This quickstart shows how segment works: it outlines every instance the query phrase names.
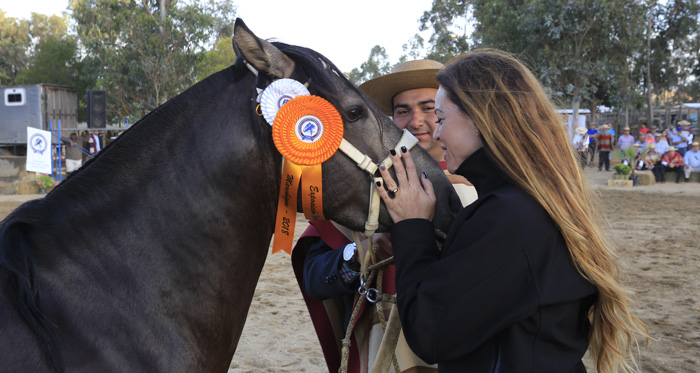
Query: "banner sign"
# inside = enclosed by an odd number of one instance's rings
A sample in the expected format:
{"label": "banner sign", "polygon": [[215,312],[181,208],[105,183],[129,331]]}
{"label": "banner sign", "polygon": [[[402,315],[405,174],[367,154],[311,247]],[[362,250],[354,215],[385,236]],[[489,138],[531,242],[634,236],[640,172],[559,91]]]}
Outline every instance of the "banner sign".
{"label": "banner sign", "polygon": [[51,136],[51,132],[42,130],[32,127],[27,127],[27,145],[26,170],[36,172],[47,174],[52,174],[52,161]]}

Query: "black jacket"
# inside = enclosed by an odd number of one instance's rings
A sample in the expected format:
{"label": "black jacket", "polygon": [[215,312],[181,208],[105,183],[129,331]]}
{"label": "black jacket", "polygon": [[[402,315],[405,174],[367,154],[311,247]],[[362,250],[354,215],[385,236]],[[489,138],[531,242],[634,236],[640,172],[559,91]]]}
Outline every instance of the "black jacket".
{"label": "black jacket", "polygon": [[438,251],[432,224],[424,219],[405,220],[394,225],[391,236],[397,272],[398,307],[406,339],[416,354],[427,362],[438,363],[441,372],[585,372],[581,359],[587,349],[590,325],[586,315],[595,299],[595,288],[577,272],[571,261],[564,239],[553,220],[535,199],[501,175],[484,150],[480,149],[465,160],[456,173],[464,176],[476,186],[479,199],[463,209],[451,227],[442,250]]}

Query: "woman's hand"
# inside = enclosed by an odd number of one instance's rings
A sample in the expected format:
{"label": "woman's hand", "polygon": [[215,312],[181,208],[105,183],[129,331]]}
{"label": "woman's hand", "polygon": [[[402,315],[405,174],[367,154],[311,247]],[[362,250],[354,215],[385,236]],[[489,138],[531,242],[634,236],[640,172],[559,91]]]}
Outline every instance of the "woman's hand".
{"label": "woman's hand", "polygon": [[432,220],[434,215],[436,199],[432,184],[424,173],[419,177],[410,153],[403,147],[401,148],[403,159],[394,150],[391,156],[397,180],[393,179],[384,165],[380,165],[380,172],[384,182],[376,186],[380,196],[384,202],[392,219],[396,223],[405,219],[420,218]]}

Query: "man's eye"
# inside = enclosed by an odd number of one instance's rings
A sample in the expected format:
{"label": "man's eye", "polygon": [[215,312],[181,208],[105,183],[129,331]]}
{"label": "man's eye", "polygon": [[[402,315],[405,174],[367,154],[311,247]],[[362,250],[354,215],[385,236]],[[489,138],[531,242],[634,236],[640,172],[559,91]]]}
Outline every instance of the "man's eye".
{"label": "man's eye", "polygon": [[423,108],[423,111],[427,111],[431,112],[435,110],[435,108],[431,106],[427,106]]}
{"label": "man's eye", "polygon": [[409,112],[406,110],[399,110],[395,112],[395,116],[402,116],[407,114]]}

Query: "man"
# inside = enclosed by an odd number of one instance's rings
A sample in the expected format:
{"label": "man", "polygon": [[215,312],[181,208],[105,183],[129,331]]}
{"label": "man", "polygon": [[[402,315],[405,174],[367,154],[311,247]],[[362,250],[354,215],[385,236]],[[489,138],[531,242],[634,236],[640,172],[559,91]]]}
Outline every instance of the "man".
{"label": "man", "polygon": [[587,161],[588,157],[589,141],[589,137],[585,128],[586,127],[577,127],[572,142],[574,147],[579,155],[581,166],[583,168],[585,168]]}
{"label": "man", "polygon": [[91,156],[93,156],[103,149],[103,144],[102,139],[101,139],[99,130],[94,130],[92,134],[90,135],[89,140],[89,152]]}
{"label": "man", "polygon": [[633,145],[635,141],[634,137],[630,135],[630,128],[626,126],[623,130],[623,134],[618,140],[618,146],[621,150],[625,150]]}
{"label": "man", "polygon": [[689,128],[690,122],[682,119],[679,123],[679,127],[677,131],[675,131],[672,141],[674,146],[677,148],[677,152],[684,156],[689,146],[692,142],[694,137],[690,132]]}
{"label": "man", "polygon": [[665,136],[660,132],[659,132],[655,134],[655,139],[656,151],[661,157],[668,149],[669,145],[667,140]]}
{"label": "man", "polygon": [[656,182],[660,182],[660,173],[659,169],[662,167],[658,167],[661,157],[659,153],[655,151],[656,145],[651,143],[649,146],[649,150],[642,158],[642,166],[636,169],[641,170],[651,170],[654,176]]}
{"label": "man", "polygon": [[596,137],[599,131],[596,129],[596,125],[595,123],[591,123],[587,132],[587,133],[589,140],[589,147],[590,161],[589,165],[592,167],[595,165],[594,160],[597,147]]}
{"label": "man", "polygon": [[75,132],[71,132],[69,136],[70,140],[64,142],[65,147],[66,165],[66,174],[69,175],[81,167],[82,163],[82,159],[83,153],[82,149],[83,141],[79,141]]}
{"label": "man", "polygon": [[605,165],[605,170],[610,172],[610,153],[612,149],[613,137],[608,131],[609,127],[607,124],[602,124],[601,130],[598,134],[596,139],[599,156],[598,171],[602,170],[603,165]]}
{"label": "man", "polygon": [[685,176],[685,182],[689,182],[691,172],[700,172],[700,142],[692,142],[692,149],[685,154],[684,159],[685,166],[684,170]]}
{"label": "man", "polygon": [[665,154],[662,156],[661,161],[662,166],[660,170],[661,174],[661,182],[664,183],[665,181],[665,175],[668,170],[676,171],[676,183],[680,183],[681,172],[684,167],[684,162],[683,158],[680,154],[676,152],[676,148],[674,146],[670,146]]}
{"label": "man", "polygon": [[[358,299],[357,290],[360,284],[360,265],[367,249],[367,242],[363,241],[360,248],[350,243],[348,238],[339,231],[344,229],[322,221],[312,221],[311,225],[299,240],[292,254],[293,266],[301,287],[323,350],[329,371],[337,371],[340,358],[339,341],[343,339],[353,306]],[[393,116],[394,123],[400,128],[406,129],[419,140],[418,145],[427,151],[445,168],[444,153],[439,143],[433,139],[433,132],[437,124],[437,118],[434,112],[438,83],[435,74],[444,66],[436,61],[420,60],[403,63],[396,66],[392,73],[370,80],[359,87],[385,114]],[[350,350],[349,371],[371,370],[377,353],[378,344],[381,339],[381,325],[376,323],[374,312],[363,312],[355,325]],[[401,370],[412,369],[435,371],[435,367],[427,364],[414,355],[401,337],[395,353]],[[476,198],[476,193],[464,178],[448,175],[456,186],[463,203],[469,203]],[[378,246],[377,259],[381,259],[390,255],[390,244],[387,234],[373,237]],[[383,275],[384,293],[395,294],[393,264],[385,270]],[[385,305],[387,311],[391,305]]]}

